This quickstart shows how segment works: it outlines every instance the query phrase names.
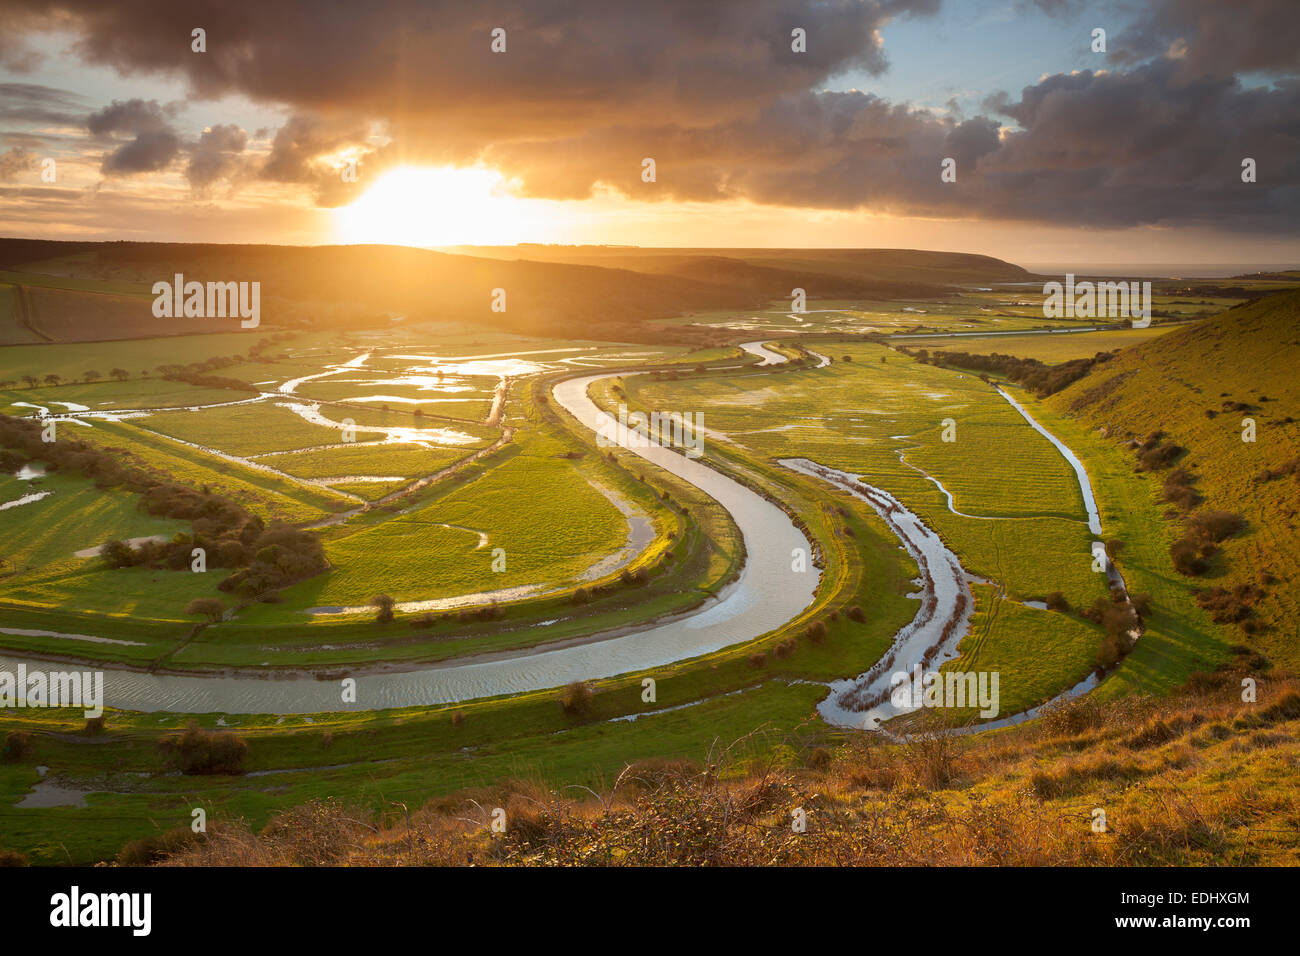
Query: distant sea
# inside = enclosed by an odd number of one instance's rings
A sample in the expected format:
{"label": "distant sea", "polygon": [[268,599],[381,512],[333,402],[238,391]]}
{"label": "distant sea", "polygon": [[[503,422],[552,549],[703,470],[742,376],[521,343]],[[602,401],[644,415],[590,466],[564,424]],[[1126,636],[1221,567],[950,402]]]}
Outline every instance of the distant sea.
{"label": "distant sea", "polygon": [[1084,264],[1076,263],[1036,263],[1020,262],[1023,267],[1036,274],[1053,275],[1063,275],[1069,272],[1078,275],[1090,275],[1154,277],[1220,278],[1259,272],[1273,272],[1300,269],[1300,264],[1294,262],[1286,264],[1266,263],[1225,264],[1113,263]]}

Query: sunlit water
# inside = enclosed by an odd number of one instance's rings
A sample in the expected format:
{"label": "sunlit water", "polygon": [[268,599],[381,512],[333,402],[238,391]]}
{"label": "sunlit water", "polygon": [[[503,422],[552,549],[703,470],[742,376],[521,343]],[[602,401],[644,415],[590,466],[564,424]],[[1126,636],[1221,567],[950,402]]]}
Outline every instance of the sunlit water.
{"label": "sunlit water", "polygon": [[[307,713],[444,704],[476,698],[527,692],[663,666],[750,640],[781,626],[812,602],[820,573],[809,564],[803,572],[792,570],[794,554],[811,555],[811,545],[785,512],[761,496],[699,461],[654,444],[628,449],[705,491],[731,513],[745,541],[747,560],[738,579],[698,610],[630,633],[575,644],[394,673],[357,676],[356,703],[343,703],[339,682],[302,677],[283,679],[230,676],[208,677],[151,674],[105,668],[105,692],[108,706],[145,711],[252,713]],[[555,401],[589,429],[609,428],[613,421],[590,400],[586,389],[605,375],[593,375],[562,382],[554,388]],[[15,668],[17,659],[0,657],[0,668]]]}

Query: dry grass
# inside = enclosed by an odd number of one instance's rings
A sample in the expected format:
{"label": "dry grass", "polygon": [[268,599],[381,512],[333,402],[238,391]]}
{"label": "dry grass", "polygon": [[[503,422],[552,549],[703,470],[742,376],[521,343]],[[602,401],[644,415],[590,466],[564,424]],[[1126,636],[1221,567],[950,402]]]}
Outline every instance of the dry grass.
{"label": "dry grass", "polygon": [[[517,780],[432,801],[417,809],[393,808],[377,815],[327,801],[296,808],[256,834],[238,822],[216,825],[208,838],[173,855],[167,863],[185,865],[1112,865],[1300,864],[1300,690],[1289,680],[1261,684],[1258,704],[1244,704],[1227,680],[1217,689],[1159,700],[1131,699],[1108,705],[1084,698],[1057,709],[1035,724],[980,736],[954,736],[927,729],[898,744],[878,735],[853,735],[831,748],[824,737],[761,748],[762,758],[740,741],[694,762],[661,761],[632,765],[604,792]],[[1097,809],[1105,812],[1105,832],[1094,830]]]}

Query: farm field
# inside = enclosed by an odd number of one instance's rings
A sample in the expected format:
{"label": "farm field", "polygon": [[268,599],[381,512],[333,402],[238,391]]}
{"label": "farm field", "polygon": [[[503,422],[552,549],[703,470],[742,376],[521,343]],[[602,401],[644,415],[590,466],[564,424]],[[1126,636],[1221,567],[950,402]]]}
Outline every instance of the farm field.
{"label": "farm field", "polygon": [[983,354],[998,353],[1033,359],[1050,364],[1091,357],[1097,353],[1145,343],[1168,333],[1178,327],[1166,325],[1153,325],[1145,329],[1114,330],[1058,335],[1003,335],[982,337],[978,335],[956,338],[937,337],[914,343],[931,351],[948,349]]}

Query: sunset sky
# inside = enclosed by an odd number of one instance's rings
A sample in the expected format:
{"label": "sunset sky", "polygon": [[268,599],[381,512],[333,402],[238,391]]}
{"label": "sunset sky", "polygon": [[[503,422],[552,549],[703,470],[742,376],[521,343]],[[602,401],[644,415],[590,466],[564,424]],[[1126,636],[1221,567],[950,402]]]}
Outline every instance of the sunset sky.
{"label": "sunset sky", "polygon": [[[0,9],[0,236],[278,243],[391,242],[426,246],[536,242],[695,246],[831,246],[928,248],[991,254],[1033,267],[1221,263],[1261,266],[1300,265],[1300,40],[1295,0],[1155,0],[1147,4],[1012,0],[851,2],[543,0],[444,4],[401,0],[261,4],[5,0]],[[1258,182],[1240,181],[1244,157],[1256,159]],[[955,158],[957,182],[940,182],[940,163]],[[656,160],[656,182],[641,181],[644,157]],[[206,53],[190,49],[195,27],[206,30]],[[506,29],[506,52],[490,49],[496,26]],[[1106,30],[1106,53],[1092,51],[1094,27]],[[806,30],[806,53],[791,50],[794,28]],[[55,160],[55,183],[42,181],[42,160]]]}

